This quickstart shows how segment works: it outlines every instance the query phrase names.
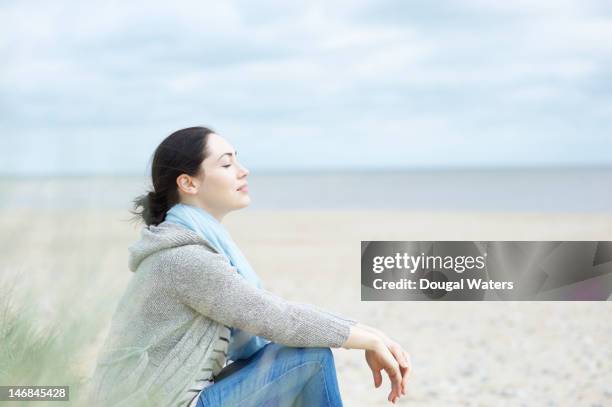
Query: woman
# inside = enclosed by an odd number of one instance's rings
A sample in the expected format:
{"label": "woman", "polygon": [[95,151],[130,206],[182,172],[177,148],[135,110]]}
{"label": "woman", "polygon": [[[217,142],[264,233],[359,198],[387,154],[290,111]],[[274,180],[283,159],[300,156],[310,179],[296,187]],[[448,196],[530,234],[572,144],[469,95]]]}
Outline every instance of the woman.
{"label": "woman", "polygon": [[156,148],[152,165],[153,190],[135,201],[135,212],[145,223],[140,240],[130,246],[129,268],[134,274],[113,316],[109,333],[102,347],[91,383],[91,402],[97,405],[132,406],[143,405],[197,407],[232,406],[342,406],[331,348],[364,349],[367,363],[372,370],[376,388],[382,384],[381,369],[388,373],[392,386],[388,399],[394,403],[405,392],[410,367],[407,352],[380,331],[308,304],[285,300],[263,289],[256,274],[221,223],[227,213],[248,206],[250,202],[247,179],[249,172],[238,162],[237,153],[228,141],[204,127],[191,127],[172,133]]}

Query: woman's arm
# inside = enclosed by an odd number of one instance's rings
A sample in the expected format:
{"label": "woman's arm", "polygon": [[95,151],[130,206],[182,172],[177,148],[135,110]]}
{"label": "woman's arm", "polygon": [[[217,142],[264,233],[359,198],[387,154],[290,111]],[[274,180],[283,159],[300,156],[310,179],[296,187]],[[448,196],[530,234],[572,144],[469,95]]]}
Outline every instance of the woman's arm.
{"label": "woman's arm", "polygon": [[159,272],[168,273],[170,286],[169,290],[176,299],[200,313],[228,326],[236,327],[247,332],[287,346],[300,347],[323,347],[353,349],[365,349],[367,362],[373,370],[385,370],[389,376],[392,386],[390,400],[395,400],[402,392],[402,376],[398,362],[385,344],[383,338],[371,330],[353,320],[335,315],[309,304],[286,300],[266,290],[255,287],[240,276],[223,255],[211,252],[199,245],[189,245],[171,249],[172,255],[162,261],[163,267]]}
{"label": "woman's arm", "polygon": [[349,349],[356,349],[373,350],[381,348],[384,344],[382,338],[370,330],[364,328],[361,324],[358,323],[351,326],[349,337],[342,346],[342,348]]}
{"label": "woman's arm", "polygon": [[388,336],[381,331],[373,327],[366,325],[362,323],[356,323],[359,327],[372,333],[378,337],[385,343],[386,343],[391,340]]}
{"label": "woman's arm", "polygon": [[186,245],[171,250],[160,262],[164,266],[158,272],[167,274],[169,283],[168,291],[180,302],[218,322],[287,346],[300,347],[323,347],[338,348],[342,346],[349,336],[352,326],[357,321],[351,321],[321,310],[314,306],[284,299],[264,289],[257,288],[240,276],[223,255],[211,252],[207,248],[197,245]]}

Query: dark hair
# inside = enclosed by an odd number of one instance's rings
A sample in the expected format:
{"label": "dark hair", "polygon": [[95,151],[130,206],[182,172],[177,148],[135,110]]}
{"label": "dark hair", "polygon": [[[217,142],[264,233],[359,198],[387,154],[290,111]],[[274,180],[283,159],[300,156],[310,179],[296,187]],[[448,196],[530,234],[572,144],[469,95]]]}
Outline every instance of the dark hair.
{"label": "dark hair", "polygon": [[[176,131],[163,140],[154,152],[151,168],[152,190],[145,194],[140,196],[133,200],[134,206],[132,212],[136,221],[142,220],[147,225],[157,225],[164,220],[167,212],[173,205],[179,202],[179,198],[176,180],[179,175],[186,174],[197,177],[201,169],[200,165],[209,154],[206,147],[209,134],[214,133],[211,129],[204,127],[191,127]],[[143,209],[138,211],[139,207]]]}

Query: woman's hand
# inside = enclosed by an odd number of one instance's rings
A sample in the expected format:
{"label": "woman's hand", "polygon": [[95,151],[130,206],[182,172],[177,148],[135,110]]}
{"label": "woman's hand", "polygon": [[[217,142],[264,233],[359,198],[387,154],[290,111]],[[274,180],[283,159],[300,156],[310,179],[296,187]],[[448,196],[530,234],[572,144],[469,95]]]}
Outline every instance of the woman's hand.
{"label": "woman's hand", "polygon": [[366,360],[373,373],[375,387],[378,388],[382,383],[382,379],[381,370],[385,370],[389,377],[391,383],[392,389],[388,397],[388,400],[395,403],[402,393],[405,394],[405,390],[402,380],[403,377],[398,362],[387,346],[381,341],[380,345],[365,351]]}
{"label": "woman's hand", "polygon": [[[399,365],[401,374],[401,394],[405,395],[407,391],[407,385],[409,373],[411,372],[412,368],[409,354],[396,342],[392,340],[380,330],[363,324],[359,324],[361,328],[365,329],[376,334],[391,353]],[[379,387],[382,382],[382,378],[380,374],[380,368],[377,372],[373,370],[375,387]],[[366,351],[366,360],[369,359],[368,351]],[[367,363],[372,367],[369,362]]]}
{"label": "woman's hand", "polygon": [[402,395],[406,395],[409,374],[412,369],[411,363],[410,356],[398,343],[392,340],[385,335],[381,333],[383,337],[383,342],[395,358],[399,365],[402,379],[401,391]]}
{"label": "woman's hand", "polygon": [[394,402],[402,395],[406,394],[408,375],[412,370],[410,360],[408,353],[403,350],[400,345],[393,341],[380,331],[376,329],[360,323],[358,323],[350,327],[349,336],[342,347],[346,349],[365,349],[366,360],[373,373],[374,379],[375,387],[379,387],[382,383],[381,370],[385,370],[389,376],[392,386],[392,390],[389,396],[389,400]]}

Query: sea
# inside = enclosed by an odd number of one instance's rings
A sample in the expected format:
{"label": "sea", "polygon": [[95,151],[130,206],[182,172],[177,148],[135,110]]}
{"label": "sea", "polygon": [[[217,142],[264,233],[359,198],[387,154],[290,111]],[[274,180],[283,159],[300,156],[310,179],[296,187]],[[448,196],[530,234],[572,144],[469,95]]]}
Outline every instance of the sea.
{"label": "sea", "polygon": [[[320,171],[298,172],[292,171],[258,172],[252,170],[248,178],[252,209],[281,210],[402,210],[435,211],[522,212],[561,212],[612,213],[612,168],[545,168],[487,169],[388,170],[370,171]],[[130,209],[134,198],[150,189],[150,179],[144,176],[120,175],[19,176],[0,176],[0,210],[13,208],[94,209]]]}

